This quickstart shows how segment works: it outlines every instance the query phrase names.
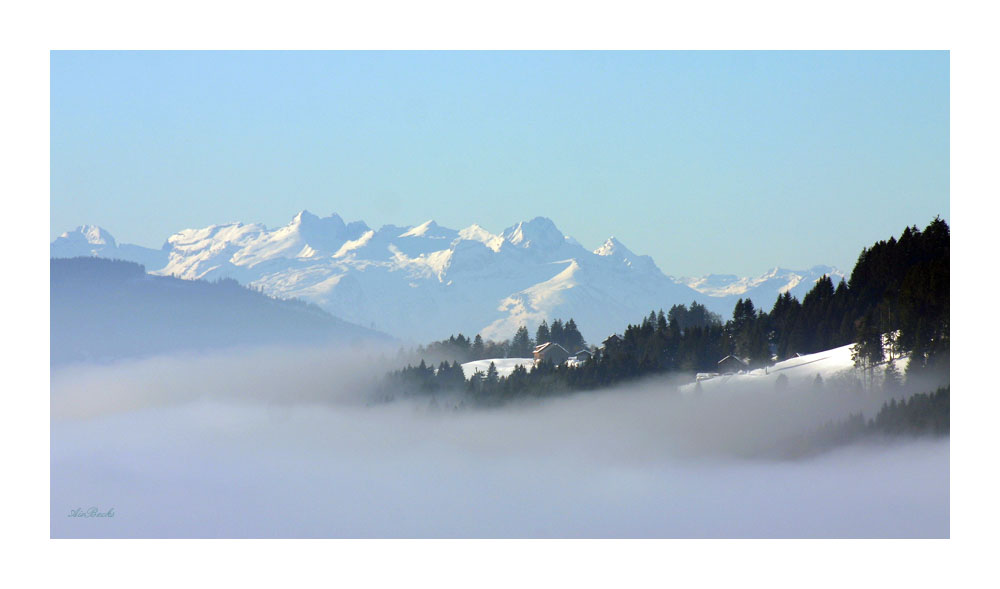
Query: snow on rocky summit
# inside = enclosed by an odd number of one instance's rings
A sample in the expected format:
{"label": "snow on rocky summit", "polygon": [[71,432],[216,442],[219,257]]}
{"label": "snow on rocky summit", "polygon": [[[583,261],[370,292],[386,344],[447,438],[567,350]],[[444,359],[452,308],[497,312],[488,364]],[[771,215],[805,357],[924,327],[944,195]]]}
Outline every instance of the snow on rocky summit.
{"label": "snow on rocky summit", "polygon": [[553,220],[539,216],[494,233],[476,224],[457,231],[428,220],[415,226],[385,225],[375,230],[360,220],[348,223],[335,213],[323,218],[303,210],[284,226],[272,229],[258,223],[246,224],[236,222],[182,230],[168,237],[160,250],[116,242],[109,232],[95,225],[82,226],[57,238],[50,247],[51,257],[95,256],[112,257],[141,262],[150,273],[190,279],[215,279],[227,276],[281,298],[295,297],[318,304],[335,316],[412,341],[427,341],[461,333],[497,339],[509,338],[521,324],[532,330],[543,320],[574,318],[586,339],[593,343],[656,310],[697,301],[728,317],[737,297],[752,297],[757,305],[769,308],[776,296],[788,289],[800,298],[823,273],[841,276],[835,269],[820,266],[804,272],[777,270],[756,279],[712,275],[698,279],[676,279],[663,273],[649,256],[635,254],[613,236],[592,252],[558,229]]}

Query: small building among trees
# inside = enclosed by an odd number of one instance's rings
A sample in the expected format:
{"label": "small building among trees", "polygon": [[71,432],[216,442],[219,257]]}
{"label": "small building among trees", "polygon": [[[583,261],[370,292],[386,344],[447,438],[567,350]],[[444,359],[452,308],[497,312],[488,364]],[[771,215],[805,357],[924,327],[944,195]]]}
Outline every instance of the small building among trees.
{"label": "small building among trees", "polygon": [[622,339],[618,334],[613,334],[602,341],[602,349],[612,349],[616,348],[621,345]]}
{"label": "small building among trees", "polygon": [[566,362],[567,366],[579,367],[595,356],[589,349],[581,349],[574,355],[569,357]]}
{"label": "small building among trees", "polygon": [[720,374],[734,374],[748,369],[748,362],[733,355],[729,355],[718,361],[718,368],[717,372]]}
{"label": "small building among trees", "polygon": [[569,352],[559,344],[552,342],[547,342],[537,346],[533,349],[533,356],[536,364],[542,361],[547,361],[557,365],[564,363],[569,357]]}

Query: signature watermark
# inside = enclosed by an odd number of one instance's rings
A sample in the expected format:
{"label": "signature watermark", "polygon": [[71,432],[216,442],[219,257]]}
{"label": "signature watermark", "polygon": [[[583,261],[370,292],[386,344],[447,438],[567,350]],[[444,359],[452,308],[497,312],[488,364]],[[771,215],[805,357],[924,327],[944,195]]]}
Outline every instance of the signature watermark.
{"label": "signature watermark", "polygon": [[111,518],[115,516],[114,507],[110,508],[106,511],[101,511],[96,507],[90,507],[89,509],[77,508],[70,511],[67,517],[82,518]]}

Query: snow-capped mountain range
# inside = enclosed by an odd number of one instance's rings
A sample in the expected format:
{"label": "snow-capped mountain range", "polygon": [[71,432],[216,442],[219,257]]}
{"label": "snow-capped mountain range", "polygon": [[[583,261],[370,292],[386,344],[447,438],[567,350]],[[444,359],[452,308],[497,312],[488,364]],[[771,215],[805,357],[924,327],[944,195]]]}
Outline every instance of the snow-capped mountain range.
{"label": "snow-capped mountain range", "polygon": [[[729,274],[711,274],[700,277],[682,277],[675,280],[701,293],[718,298],[735,297],[748,297],[757,301],[753,294],[760,293],[772,293],[780,294],[789,291],[800,299],[814,284],[816,280],[824,275],[830,275],[834,282],[846,277],[842,272],[831,266],[818,265],[806,270],[792,270],[776,267],[758,277],[740,277]],[[775,301],[761,298],[758,303],[770,305]]]}
{"label": "snow-capped mountain range", "polygon": [[316,304],[338,317],[406,339],[425,342],[460,332],[496,339],[508,338],[522,324],[532,331],[543,320],[574,318],[587,341],[596,342],[640,319],[650,311],[695,300],[728,319],[738,298],[752,298],[759,308],[769,309],[777,295],[788,290],[800,299],[824,273],[837,280],[844,274],[826,265],[799,272],[776,268],[754,279],[714,274],[698,278],[675,278],[665,274],[649,256],[635,254],[613,236],[593,252],[562,233],[550,219],[537,217],[494,234],[476,224],[457,231],[430,221],[414,226],[385,225],[375,230],[360,221],[346,223],[337,213],[322,218],[303,210],[286,225],[272,230],[261,224],[232,223],[180,231],[168,237],[160,250],[118,243],[106,230],[89,224],[63,234],[50,244],[51,257],[96,256],[129,260],[144,264],[149,273],[191,279],[233,278],[273,296],[296,297]]}

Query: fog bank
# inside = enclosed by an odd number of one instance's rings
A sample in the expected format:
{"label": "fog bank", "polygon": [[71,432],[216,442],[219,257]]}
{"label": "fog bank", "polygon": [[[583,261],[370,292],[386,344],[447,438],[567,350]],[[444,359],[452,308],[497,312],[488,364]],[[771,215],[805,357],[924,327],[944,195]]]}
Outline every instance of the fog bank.
{"label": "fog bank", "polygon": [[[452,410],[450,399],[423,399],[368,406],[366,396],[375,362],[369,353],[269,349],[246,354],[159,358],[110,366],[79,366],[52,372],[52,536],[65,537],[947,537],[949,533],[949,444],[947,439],[868,441],[796,461],[772,458],[771,447],[826,420],[879,403],[877,399],[838,394],[762,391],[758,395],[678,396],[660,382],[497,408]],[[114,508],[114,518],[70,518],[71,509]]]}

